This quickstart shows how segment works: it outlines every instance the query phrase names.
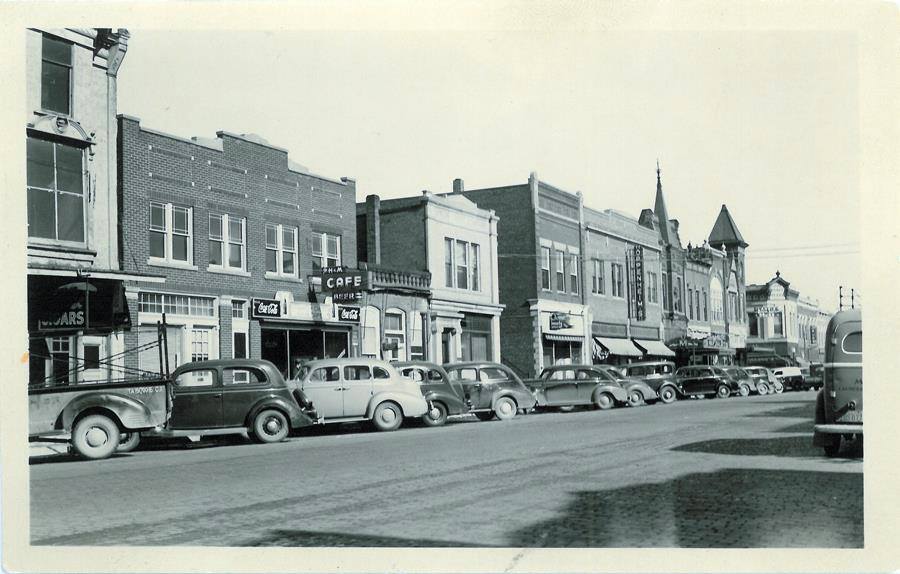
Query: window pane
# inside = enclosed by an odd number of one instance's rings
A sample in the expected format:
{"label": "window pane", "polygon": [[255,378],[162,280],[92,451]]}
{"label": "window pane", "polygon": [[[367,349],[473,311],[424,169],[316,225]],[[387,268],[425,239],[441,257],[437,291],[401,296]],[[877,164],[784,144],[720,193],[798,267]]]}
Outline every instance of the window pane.
{"label": "window pane", "polygon": [[277,226],[270,224],[266,224],[266,248],[277,249]]}
{"label": "window pane", "polygon": [[180,261],[188,262],[188,237],[179,235],[175,235],[172,239],[172,259]]}
{"label": "window pane", "polygon": [[284,274],[293,275],[295,271],[294,259],[295,257],[294,253],[288,252],[283,253],[283,270],[282,270]]}
{"label": "window pane", "polygon": [[294,251],[295,229],[290,227],[286,227],[282,229],[282,245],[285,250]]}
{"label": "window pane", "polygon": [[72,44],[49,36],[43,36],[42,41],[42,59],[47,60],[61,64],[71,65],[72,57]]}
{"label": "window pane", "polygon": [[99,345],[86,345],[84,347],[84,369],[100,369],[100,349]]}
{"label": "window pane", "polygon": [[47,191],[32,189],[28,191],[28,233],[29,237],[37,237],[55,239],[56,224],[54,194],[52,191]]}
{"label": "window pane", "polygon": [[229,266],[237,268],[242,268],[242,245],[229,243],[228,249],[229,253]]}
{"label": "window pane", "polygon": [[339,238],[336,236],[327,235],[327,254],[329,257],[338,258],[339,260]]}
{"label": "window pane", "polygon": [[149,237],[150,257],[165,258],[165,233],[159,232],[151,231]]}
{"label": "window pane", "polygon": [[41,107],[46,110],[68,115],[70,113],[69,104],[70,67],[65,66],[50,62],[44,61],[42,65]]}
{"label": "window pane", "polygon": [[161,204],[151,203],[150,216],[150,223],[151,229],[156,229],[164,231],[166,227],[165,220],[165,206]]}
{"label": "window pane", "polygon": [[374,379],[389,379],[390,376],[387,370],[381,367],[377,366],[373,367]]}
{"label": "window pane", "polygon": [[84,180],[82,168],[83,154],[82,150],[72,147],[56,144],[56,151],[57,181],[57,189],[77,193],[82,193]]}
{"label": "window pane", "polygon": [[322,256],[322,234],[313,234],[312,239],[312,251],[313,255]]}
{"label": "window pane", "polygon": [[229,218],[229,241],[241,243],[243,242],[243,219],[237,218]]}
{"label": "window pane", "polygon": [[402,316],[394,313],[385,313],[385,330],[396,331],[402,330]]}
{"label": "window pane", "polygon": [[211,214],[209,222],[210,230],[209,232],[210,238],[222,239],[222,215]]}
{"label": "window pane", "polygon": [[445,253],[445,287],[453,287],[453,257],[452,253],[453,249],[453,240],[445,237],[445,245],[444,249]]}
{"label": "window pane", "polygon": [[31,138],[27,138],[27,186],[40,187],[50,189],[54,189],[53,156],[53,144],[47,141]]}
{"label": "window pane", "polygon": [[277,273],[277,251],[270,249],[266,249],[266,271],[268,272]]}
{"label": "window pane", "polygon": [[210,245],[209,260],[210,265],[222,265],[222,241],[210,241]]}
{"label": "window pane", "polygon": [[58,193],[59,240],[74,241],[80,242],[84,241],[84,199],[82,195],[75,195],[64,193]]}
{"label": "window pane", "polygon": [[188,209],[179,207],[173,207],[172,211],[173,217],[173,231],[181,233],[187,234],[188,230]]}

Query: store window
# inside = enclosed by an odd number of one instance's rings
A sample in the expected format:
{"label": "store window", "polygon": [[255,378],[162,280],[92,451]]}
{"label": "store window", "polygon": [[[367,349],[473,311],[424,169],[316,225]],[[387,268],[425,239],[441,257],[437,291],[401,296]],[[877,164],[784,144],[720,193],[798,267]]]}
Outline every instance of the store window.
{"label": "store window", "polygon": [[551,284],[551,249],[548,247],[541,247],[541,285],[543,290],[550,290]]}
{"label": "store window", "polygon": [[224,214],[209,214],[209,265],[213,268],[242,271],[246,270],[246,254],[245,249],[246,239],[245,218]]}
{"label": "store window", "polygon": [[71,85],[73,44],[45,35],[42,39],[41,97],[41,109],[65,115],[71,115]]}
{"label": "store window", "polygon": [[460,340],[463,361],[492,360],[492,316],[464,313]]}
{"label": "store window", "polygon": [[371,306],[367,306],[362,309],[361,325],[362,345],[362,355],[368,357],[380,358],[380,345],[381,341],[380,332],[380,311],[377,307]]}
{"label": "store window", "polygon": [[174,263],[193,264],[193,245],[192,208],[165,203],[150,202],[149,250],[151,262],[160,263]]}
{"label": "store window", "polygon": [[406,344],[405,321],[405,314],[400,309],[390,309],[385,312],[384,319],[384,329],[385,347],[384,358],[393,361],[401,361],[406,360]]}
{"label": "store window", "polygon": [[327,233],[313,233],[312,238],[312,261],[314,271],[318,271],[323,267],[335,267],[341,265],[341,237],[339,236]]}
{"label": "store window", "polygon": [[83,149],[72,146],[29,137],[27,141],[27,179],[28,237],[83,244],[85,240],[85,181]]}
{"label": "store window", "polygon": [[410,315],[409,344],[410,360],[425,360],[424,330],[424,318],[422,313],[413,311]]}
{"label": "store window", "polygon": [[297,277],[298,273],[298,233],[296,227],[267,223],[265,227],[266,237],[266,248],[265,259],[267,275],[273,275],[285,277]]}

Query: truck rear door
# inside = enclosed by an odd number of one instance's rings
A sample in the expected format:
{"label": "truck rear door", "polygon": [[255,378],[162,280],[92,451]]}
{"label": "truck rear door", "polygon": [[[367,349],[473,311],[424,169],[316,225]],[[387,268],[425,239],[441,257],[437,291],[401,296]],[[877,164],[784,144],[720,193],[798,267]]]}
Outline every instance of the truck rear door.
{"label": "truck rear door", "polygon": [[846,321],[836,327],[828,344],[832,353],[825,364],[826,390],[826,413],[834,413],[834,420],[828,422],[843,423],[862,423],[862,330],[861,321]]}

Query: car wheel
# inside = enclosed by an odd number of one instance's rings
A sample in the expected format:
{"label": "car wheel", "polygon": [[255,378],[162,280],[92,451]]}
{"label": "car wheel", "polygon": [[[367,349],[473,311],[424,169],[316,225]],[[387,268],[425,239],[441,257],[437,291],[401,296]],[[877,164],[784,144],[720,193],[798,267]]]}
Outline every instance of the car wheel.
{"label": "car wheel", "polygon": [[609,410],[615,405],[615,401],[612,395],[606,392],[602,392],[597,394],[594,399],[594,404],[598,410]]}
{"label": "car wheel", "polygon": [[660,400],[664,403],[667,404],[674,402],[677,398],[677,394],[674,388],[667,385],[660,388],[659,393]]}
{"label": "car wheel", "polygon": [[481,421],[485,422],[490,421],[494,418],[494,411],[485,411],[483,412],[478,412],[474,413],[477,418]]}
{"label": "car wheel", "polygon": [[510,420],[516,416],[518,409],[517,405],[513,399],[509,397],[501,397],[496,402],[494,408],[494,412],[499,420]]}
{"label": "car wheel", "polygon": [[640,406],[644,404],[644,399],[643,394],[639,391],[635,390],[628,393],[628,402],[630,406],[635,407]]}
{"label": "car wheel", "polygon": [[395,430],[401,426],[403,419],[403,415],[402,410],[398,404],[390,401],[386,401],[379,404],[374,411],[372,420],[376,427],[380,431],[391,431]]}
{"label": "car wheel", "polygon": [[716,395],[720,398],[727,398],[730,396],[731,392],[728,386],[724,384],[717,387]]}
{"label": "car wheel", "polygon": [[750,389],[748,385],[740,385],[740,387],[739,394],[743,397],[749,396],[750,393]]}
{"label": "car wheel", "polygon": [[767,385],[763,383],[758,383],[757,386],[757,391],[759,395],[763,396],[768,394],[769,390]]}
{"label": "car wheel", "polygon": [[121,433],[119,445],[117,447],[117,452],[130,452],[136,449],[140,442],[140,433],[138,432]]}
{"label": "car wheel", "polygon": [[781,394],[784,392],[784,388],[783,384],[777,383],[776,382],[775,389],[775,393],[777,394]]}
{"label": "car wheel", "polygon": [[87,459],[102,459],[111,456],[120,443],[121,433],[116,423],[105,415],[89,415],[80,419],[73,430],[71,441],[76,451]]}
{"label": "car wheel", "polygon": [[840,451],[842,440],[841,435],[835,435],[834,440],[824,445],[823,449],[826,456],[830,458],[834,458],[838,456]]}
{"label": "car wheel", "polygon": [[262,410],[255,418],[253,425],[253,435],[259,442],[266,443],[270,443],[279,442],[285,439],[290,430],[288,422],[284,414],[277,410],[273,409]]}
{"label": "car wheel", "polygon": [[431,408],[422,418],[423,422],[428,426],[435,427],[444,425],[446,423],[448,415],[448,411],[446,406],[439,402],[433,402]]}

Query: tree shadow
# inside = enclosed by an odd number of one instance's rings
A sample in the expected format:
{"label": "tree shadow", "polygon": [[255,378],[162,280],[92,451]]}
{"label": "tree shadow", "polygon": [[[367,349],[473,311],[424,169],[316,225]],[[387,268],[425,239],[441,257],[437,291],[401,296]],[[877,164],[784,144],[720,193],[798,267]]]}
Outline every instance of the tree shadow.
{"label": "tree shadow", "polygon": [[572,493],[572,499],[558,516],[511,533],[508,543],[514,547],[645,547],[737,548],[788,547],[863,548],[863,475],[858,473],[793,471],[757,469],[724,469],[716,472],[689,474],[669,481],[607,490],[591,490]]}
{"label": "tree shadow", "polygon": [[780,408],[774,409],[770,409],[751,413],[743,416],[754,418],[759,417],[772,418],[772,417],[795,418],[800,418],[813,420],[815,412],[815,399],[808,401],[799,401],[799,406],[781,406],[785,403],[778,403]]}
{"label": "tree shadow", "polygon": [[[92,459],[89,459],[73,453],[62,453],[58,454],[54,454],[29,456],[29,466],[54,463],[96,462]],[[107,459],[128,458],[132,456],[130,453],[115,453]]]}
{"label": "tree shadow", "polygon": [[[812,446],[812,433],[804,435],[763,439],[717,439],[686,444],[674,447],[674,451],[745,456],[774,456],[796,458],[811,458],[824,459],[822,448]],[[845,442],[841,452],[843,458],[832,459],[838,462],[854,462],[863,457],[861,441]]]}
{"label": "tree shadow", "polygon": [[481,545],[464,542],[436,540],[421,538],[406,538],[387,536],[306,530],[293,530],[284,529],[270,531],[263,536],[237,545],[255,547],[364,547],[486,547]]}

